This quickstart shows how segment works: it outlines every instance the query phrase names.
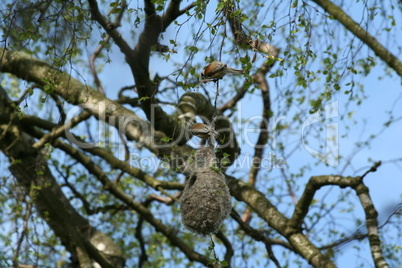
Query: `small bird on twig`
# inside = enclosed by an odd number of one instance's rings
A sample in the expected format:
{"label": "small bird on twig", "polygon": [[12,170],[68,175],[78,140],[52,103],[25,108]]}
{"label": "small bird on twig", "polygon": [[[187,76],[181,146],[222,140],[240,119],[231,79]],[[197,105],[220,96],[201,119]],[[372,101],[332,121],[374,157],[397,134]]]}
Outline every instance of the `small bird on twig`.
{"label": "small bird on twig", "polygon": [[190,129],[191,133],[192,134],[201,138],[204,139],[208,140],[211,137],[215,138],[218,134],[212,127],[206,124],[200,123],[194,123]]}
{"label": "small bird on twig", "polygon": [[208,80],[216,80],[216,81],[223,78],[226,74],[240,74],[238,75],[244,74],[244,70],[235,69],[230,67],[223,63],[218,61],[214,61],[204,68],[204,69],[201,74],[201,78]]}

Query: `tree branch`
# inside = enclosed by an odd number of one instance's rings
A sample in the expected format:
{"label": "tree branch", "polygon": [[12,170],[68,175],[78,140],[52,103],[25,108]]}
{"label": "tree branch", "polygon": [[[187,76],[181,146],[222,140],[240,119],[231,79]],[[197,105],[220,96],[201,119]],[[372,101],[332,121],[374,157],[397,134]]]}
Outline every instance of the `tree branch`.
{"label": "tree branch", "polygon": [[350,187],[352,188],[359,184],[361,180],[360,177],[353,177],[331,176],[314,176],[316,177],[311,177],[305,188],[303,193],[301,197],[295,207],[295,209],[291,218],[288,225],[289,231],[290,232],[300,231],[305,217],[307,214],[315,194],[321,187],[329,185],[336,185],[342,188]]}
{"label": "tree branch", "polygon": [[[29,135],[22,131],[22,128],[17,121],[12,119],[12,113],[15,112],[11,103],[7,98],[6,92],[0,86],[0,133],[2,133],[2,139],[0,143],[0,149],[9,159],[11,164],[9,168],[12,173],[16,178],[19,184],[24,187],[27,193],[34,192],[35,197],[33,201],[38,212],[41,216],[53,230],[67,249],[72,254],[72,258],[79,262],[81,266],[92,266],[95,261],[102,266],[107,268],[118,267],[123,267],[125,260],[121,253],[120,248],[111,241],[104,247],[103,252],[98,251],[93,240],[94,237],[101,234],[84,218],[74,209],[58,185],[49,168],[44,157],[38,151],[32,147],[33,141]],[[111,250],[113,251],[114,261],[109,259]],[[110,239],[110,238],[103,234],[102,235]]]}
{"label": "tree branch", "polygon": [[[92,15],[114,40],[124,54],[133,74],[140,99],[142,99],[140,106],[146,114],[147,118],[153,122],[153,127],[166,133],[168,137],[173,139],[176,144],[183,145],[187,140],[182,139],[183,127],[175,120],[170,116],[166,114],[158,104],[155,98],[157,92],[157,88],[149,78],[149,60],[151,48],[158,45],[158,38],[161,32],[165,31],[172,21],[182,14],[179,9],[181,1],[177,0],[171,0],[167,10],[163,17],[156,14],[154,3],[148,0],[144,0],[146,17],[144,30],[140,35],[139,40],[134,50],[131,50],[114,28],[110,28],[110,23],[101,15],[96,0],[88,0],[89,2]],[[186,8],[191,9],[191,6]]]}
{"label": "tree branch", "polygon": [[303,193],[300,199],[296,205],[294,212],[290,220],[289,224],[289,228],[295,230],[300,230],[303,223],[304,219],[307,214],[315,194],[321,187],[329,185],[336,185],[342,188],[350,187],[354,189],[360,184],[362,180],[369,172],[374,172],[382,162],[378,162],[373,165],[374,166],[362,176],[358,177],[327,176],[319,176],[311,177],[305,188]]}
{"label": "tree branch", "polygon": [[372,257],[376,267],[388,268],[389,266],[384,257],[381,246],[381,241],[379,237],[378,226],[378,219],[377,221],[378,214],[377,210],[376,210],[369,194],[369,189],[361,182],[354,187],[355,191],[358,196],[364,210],[366,217],[366,224]]}
{"label": "tree branch", "polygon": [[180,12],[180,8],[181,0],[170,0],[170,1],[165,13],[163,14],[162,19],[162,25],[170,25],[171,21],[172,22],[179,16]]}
{"label": "tree branch", "polygon": [[144,7],[145,7],[144,9],[147,19],[152,16],[156,14],[154,2],[153,4],[151,0],[144,0]]}
{"label": "tree branch", "polygon": [[107,34],[103,41],[103,44],[99,44],[97,48],[96,48],[94,52],[91,56],[89,60],[90,68],[92,72],[93,78],[94,76],[94,81],[98,91],[104,95],[105,95],[102,84],[98,76],[95,64],[95,60],[98,56],[104,47],[104,44],[108,43],[110,39],[110,35]]}
{"label": "tree branch", "polygon": [[[149,61],[151,49],[158,45],[158,40],[160,33],[164,32],[173,20],[177,18],[180,14],[178,10],[181,1],[173,0],[169,5],[167,12],[163,18],[156,14],[154,4],[148,0],[144,0],[146,17],[144,29],[140,36],[134,51],[127,51],[123,48],[121,48],[131,69],[135,80],[137,91],[141,101],[140,106],[149,120],[153,122],[156,129],[162,131],[178,145],[183,145],[186,141],[181,139],[183,131],[182,126],[170,116],[166,114],[155,99],[157,88],[155,84],[150,80],[149,67]],[[99,21],[104,29],[108,25],[103,22]],[[99,19],[102,17],[95,16]],[[119,47],[121,46],[117,43]]]}
{"label": "tree branch", "polygon": [[114,25],[110,22],[108,22],[104,16],[100,13],[97,1],[95,0],[88,0],[89,5],[92,16],[92,19],[96,20],[102,27],[107,33],[109,35],[110,35],[116,44],[120,49],[125,56],[129,55],[133,53],[133,51],[126,41],[122,38],[122,36],[116,29],[116,25]]}
{"label": "tree branch", "polygon": [[237,92],[235,96],[234,96],[228,101],[217,109],[223,114],[226,110],[230,109],[236,105],[245,95],[247,92],[247,88],[243,86],[237,91]]}
{"label": "tree branch", "polygon": [[145,243],[144,239],[142,235],[142,230],[144,219],[141,217],[140,216],[137,225],[135,229],[135,236],[139,242],[140,244],[141,253],[139,257],[138,258],[138,266],[139,268],[143,267],[144,262],[146,262],[148,261],[148,257],[146,252]]}
{"label": "tree branch", "polygon": [[55,128],[51,131],[43,136],[36,142],[34,143],[32,147],[36,149],[40,149],[42,147],[47,143],[49,143],[51,139],[56,139],[62,135],[68,130],[79,124],[81,122],[91,117],[90,113],[86,111],[84,111],[77,116],[71,119],[70,121],[63,125]]}
{"label": "tree branch", "polygon": [[249,206],[270,226],[282,235],[286,237],[290,244],[295,250],[299,254],[315,267],[324,268],[335,268],[335,265],[312,244],[305,235],[303,235],[299,230],[294,231],[287,228],[289,221],[284,215],[280,213],[274,205],[259,191],[253,187],[226,174],[226,180],[230,190],[231,195],[235,197],[237,200],[245,202]]}
{"label": "tree branch", "polygon": [[[234,2],[230,0],[231,1],[225,1],[224,15],[229,22],[231,29],[233,36],[234,34],[235,41],[239,46],[243,47],[247,47],[253,50],[266,54],[268,58],[277,57],[279,53],[279,49],[272,45],[260,40],[253,40],[250,36],[246,34],[244,30],[239,16],[234,15],[236,11]],[[270,67],[274,62],[272,60]]]}
{"label": "tree branch", "polygon": [[[194,251],[183,241],[175,235],[176,232],[164,224],[156,218],[153,215],[149,210],[142,205],[134,201],[132,197],[127,194],[109,179],[103,171],[103,169],[94,163],[90,158],[71,146],[70,146],[59,140],[54,140],[53,143],[54,146],[61,149],[78,161],[92,174],[102,183],[103,187],[115,197],[120,200],[133,210],[137,212],[159,232],[166,236],[173,245],[179,248],[190,260],[199,262],[208,265],[208,260],[205,256],[201,255]],[[106,162],[114,158],[111,154],[99,148],[86,148],[85,150],[105,158]],[[117,168],[124,170],[129,174],[133,174],[137,173],[136,177],[143,172],[132,167],[123,161],[119,161],[121,165]],[[177,184],[181,187],[176,186],[173,188],[184,188],[181,184],[170,182],[159,181],[155,183],[158,180],[153,179],[154,187],[159,190],[171,184]],[[145,176],[149,177],[151,176],[147,175]]]}
{"label": "tree branch", "polygon": [[[262,159],[264,153],[264,149],[269,137],[268,131],[269,123],[272,113],[269,86],[268,82],[266,78],[266,74],[269,70],[270,66],[264,63],[262,67],[254,76],[255,82],[259,84],[261,91],[261,96],[263,104],[262,117],[260,124],[260,132],[256,143],[254,149],[254,155],[252,160],[252,164],[250,170],[248,174],[248,183],[253,186],[255,185],[259,171],[260,171]],[[250,208],[247,208],[244,213],[242,217],[243,221],[248,223],[251,219],[251,212]]]}
{"label": "tree branch", "polygon": [[[14,252],[12,260],[14,266],[16,267],[20,267],[18,264],[19,253],[21,248],[22,243],[28,231],[28,224],[32,211],[32,203],[28,201],[25,205],[26,205],[26,213],[23,220],[22,229],[19,237],[17,241],[17,246]],[[34,190],[33,192],[32,187],[30,193],[28,193],[29,198],[33,198]],[[19,226],[15,227],[18,228],[18,227]]]}
{"label": "tree branch", "polygon": [[231,263],[232,258],[234,255],[234,250],[231,243],[227,237],[221,232],[223,231],[219,231],[215,234],[216,236],[216,237],[220,239],[224,245],[226,249],[226,252],[224,256],[224,260],[229,264]]}
{"label": "tree branch", "polygon": [[295,253],[297,253],[294,248],[283,240],[277,239],[272,239],[267,236],[264,232],[256,229],[252,227],[247,223],[243,221],[238,213],[233,209],[232,208],[231,216],[239,225],[240,228],[248,235],[254,239],[254,240],[263,242],[266,246],[266,249],[268,246],[275,245],[279,245],[294,252]]}
{"label": "tree branch", "polygon": [[[262,156],[264,152],[264,146],[267,142],[269,137],[268,132],[269,119],[272,113],[269,89],[269,85],[265,76],[275,62],[273,59],[266,61],[253,77],[255,82],[259,84],[262,92],[263,108],[262,114],[263,118],[260,124],[260,133],[255,146],[255,151],[249,173],[248,182],[251,186],[255,185],[256,179],[261,166]],[[266,54],[270,57],[277,57],[280,51],[267,43],[257,40],[253,41],[251,37],[244,32],[242,23],[238,16],[234,15],[236,11],[234,2],[230,1],[225,2],[224,14],[230,25],[236,43],[240,46],[246,46],[253,50],[256,50]],[[243,220],[248,223],[251,219],[251,211],[248,207],[242,217]],[[229,102],[234,103],[242,98],[247,91],[243,91],[236,95],[237,96]],[[225,108],[227,104],[222,107]]]}
{"label": "tree branch", "polygon": [[305,188],[305,189],[298,203],[297,203],[293,214],[287,225],[287,232],[296,232],[300,231],[305,217],[307,214],[310,206],[315,194],[321,187],[329,185],[336,185],[342,188],[350,187],[354,189],[360,200],[366,215],[366,223],[372,256],[376,267],[389,267],[383,256],[381,246],[380,247],[381,241],[378,234],[378,223],[377,218],[378,214],[372,203],[368,188],[363,183],[363,178],[370,172],[375,172],[382,162],[377,162],[366,172],[362,176],[356,177],[328,176],[319,176],[311,177]]}
{"label": "tree branch", "polygon": [[375,54],[379,57],[391,68],[395,70],[398,75],[402,77],[402,62],[386,48],[378,42],[376,38],[371,35],[365,30],[349,16],[339,7],[328,0],[313,0],[317,5],[321,6],[324,10],[330,14],[350,31],[354,35],[358,37],[361,41],[369,46],[373,50]]}
{"label": "tree branch", "polygon": [[197,6],[197,2],[194,2],[190,4],[179,11],[178,16],[180,16],[184,14],[188,11]]}
{"label": "tree branch", "polygon": [[[108,33],[104,39],[103,38],[103,43],[100,43],[91,56],[89,60],[90,66],[91,71],[94,78],[94,81],[98,91],[105,95],[102,85],[101,81],[99,79],[96,69],[95,64],[95,60],[98,56],[104,47],[109,41],[111,37]],[[127,7],[127,5],[126,1],[122,1],[121,5],[121,9],[115,20],[114,24],[115,28],[121,25],[121,20],[125,11]],[[114,12],[117,9],[118,5],[117,5],[113,7],[113,9],[108,13],[110,14]]]}
{"label": "tree branch", "polygon": [[[183,185],[181,183],[173,182],[162,181],[158,180],[142,171],[142,170],[134,167],[125,161],[121,161],[108,151],[104,149],[87,144],[81,140],[80,141],[84,146],[83,150],[100,157],[109,163],[112,168],[119,169],[144,182],[155,189],[160,191],[164,189],[176,189],[180,190],[183,189]],[[96,168],[93,164],[93,162],[90,157],[87,156],[72,146],[65,143],[60,140],[52,140],[51,142],[53,146],[62,150],[78,161],[80,163],[86,167],[89,172],[99,178],[99,177],[106,176],[100,167]],[[42,138],[45,134],[38,130],[34,130],[30,129],[29,134],[37,138]],[[74,137],[78,140],[80,138]]]}
{"label": "tree branch", "polygon": [[[178,140],[173,140],[171,144],[167,144],[161,140],[167,134],[155,130],[153,126],[130,110],[124,107],[118,103],[107,98],[97,91],[83,84],[69,75],[54,68],[49,64],[34,58],[23,52],[11,52],[0,47],[0,71],[10,73],[26,81],[36,83],[41,87],[46,86],[45,78],[54,82],[52,86],[53,93],[58,95],[65,99],[68,103],[79,106],[84,109],[97,118],[112,126],[116,127],[119,132],[124,133],[129,140],[135,140],[139,142],[161,158],[171,155],[174,157],[180,155],[191,154],[192,148],[186,145],[178,146],[183,135],[186,130],[180,127],[175,129]],[[174,168],[180,165],[180,160],[176,162]]]}
{"label": "tree branch", "polygon": [[182,145],[186,142],[180,140],[182,130],[182,126],[165,113],[155,100],[156,88],[149,78],[149,59],[152,47],[156,45],[159,34],[165,30],[168,25],[162,25],[160,16],[155,13],[154,5],[150,0],[145,0],[145,12],[147,16],[145,22],[145,27],[139,38],[136,48],[132,50],[127,43],[121,36],[114,27],[112,27],[100,13],[96,0],[88,0],[93,18],[97,21],[112,38],[125,56],[127,62],[132,70],[138,91],[139,97],[143,99],[140,105],[149,120],[153,121],[155,129],[164,131],[168,137],[172,138],[175,143]]}

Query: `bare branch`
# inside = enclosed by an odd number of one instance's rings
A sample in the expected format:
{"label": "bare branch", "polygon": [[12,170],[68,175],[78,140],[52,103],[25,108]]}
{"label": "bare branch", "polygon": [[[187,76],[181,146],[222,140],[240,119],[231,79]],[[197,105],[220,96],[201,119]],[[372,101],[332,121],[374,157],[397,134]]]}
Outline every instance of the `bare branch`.
{"label": "bare branch", "polygon": [[295,207],[294,212],[290,220],[288,225],[289,231],[300,231],[305,217],[307,214],[315,194],[321,187],[329,185],[337,185],[342,188],[349,187],[353,188],[360,183],[361,179],[360,177],[353,177],[331,176],[316,176],[310,178],[301,197]]}
{"label": "bare branch", "polygon": [[321,176],[311,177],[305,188],[304,192],[296,206],[293,214],[287,226],[289,232],[297,232],[301,230],[301,226],[308,211],[315,194],[321,187],[329,185],[336,185],[342,188],[349,187],[353,188],[358,196],[365,212],[366,216],[366,223],[372,256],[377,268],[378,267],[389,267],[382,254],[381,243],[378,232],[378,223],[377,218],[378,214],[372,202],[368,188],[364,185],[362,180],[368,173],[376,171],[379,166],[380,166],[381,162],[376,162],[363,176],[355,177],[329,176]]}
{"label": "bare branch", "polygon": [[182,9],[178,12],[178,16],[181,16],[182,15],[196,6],[196,2],[194,2],[190,4]]}
{"label": "bare branch", "polygon": [[180,9],[181,0],[170,0],[170,1],[165,13],[164,13],[162,17],[162,21],[164,25],[168,25],[173,21],[179,16],[180,12],[179,7]]}
{"label": "bare branch", "polygon": [[282,214],[276,208],[262,193],[253,187],[226,174],[226,180],[230,189],[231,195],[235,197],[236,199],[244,202],[248,205],[270,226],[276,230],[282,235],[286,237],[290,244],[296,252],[305,258],[309,263],[315,267],[337,267],[311,243],[306,236],[302,234],[300,230],[296,230],[288,228],[289,220]]}
{"label": "bare branch", "polygon": [[[125,134],[128,140],[135,140],[141,143],[161,158],[167,155],[181,155],[185,151],[188,155],[193,149],[186,145],[178,146],[185,130],[177,123],[170,125],[178,140],[173,140],[172,144],[167,145],[161,139],[167,135],[165,133],[155,130],[153,126],[158,126],[156,121],[152,127],[151,124],[137,115],[132,111],[113,101],[107,98],[97,91],[83,84],[78,80],[73,78],[69,75],[54,68],[49,64],[34,58],[30,55],[23,52],[10,52],[6,49],[0,48],[0,71],[11,73],[29,82],[35,82],[42,87],[46,85],[43,78],[55,80],[59,83],[54,85],[53,92],[62,97],[69,103],[74,105],[78,105],[99,119],[115,127],[121,132]],[[170,121],[166,119],[165,123],[173,120],[169,117]]]}
{"label": "bare branch", "polygon": [[232,108],[244,97],[247,92],[247,88],[243,86],[237,92],[235,96],[234,96],[228,101],[220,107],[217,109],[222,113],[223,113],[227,110]]}
{"label": "bare branch", "polygon": [[289,224],[289,228],[297,230],[300,230],[303,223],[304,219],[308,212],[311,203],[313,199],[315,194],[321,187],[329,185],[336,185],[342,188],[350,187],[354,189],[361,183],[363,178],[370,172],[374,172],[380,166],[381,162],[376,162],[363,176],[357,177],[328,176],[319,176],[311,177],[305,188],[305,189],[300,199],[296,205],[294,212],[290,220]]}
{"label": "bare branch", "polygon": [[[94,77],[94,81],[97,87],[97,90],[103,94],[104,95],[105,95],[101,82],[99,79],[96,69],[95,64],[95,60],[99,55],[103,48],[104,48],[105,44],[109,43],[109,41],[111,37],[108,33],[104,39],[103,38],[103,43],[99,44],[92,55],[91,56],[89,60],[91,70]],[[121,20],[125,11],[127,7],[127,5],[126,1],[122,1],[120,11],[115,20],[114,25],[116,27],[121,25]],[[113,9],[108,13],[110,14],[114,12],[117,8],[118,7],[117,5],[113,7]]]}
{"label": "bare branch", "polygon": [[[24,205],[26,205],[25,209],[26,211],[25,216],[23,220],[22,230],[17,241],[17,246],[14,252],[12,261],[14,266],[17,267],[21,267],[18,263],[19,251],[20,253],[21,246],[28,231],[28,225],[29,219],[31,215],[32,209],[32,202],[29,202],[29,201]],[[33,189],[31,187],[31,190],[29,194],[29,197],[32,198],[34,193]]]}
{"label": "bare branch", "polygon": [[147,17],[147,19],[152,16],[155,15],[156,15],[155,7],[154,2],[153,4],[151,0],[144,0],[144,6],[145,6],[144,10]]}
{"label": "bare branch", "polygon": [[95,0],[88,0],[88,1],[93,19],[97,21],[103,28],[112,38],[116,44],[120,49],[122,52],[126,57],[131,54],[132,54],[133,51],[128,44],[122,37],[120,33],[116,30],[116,26],[106,20],[106,18],[100,13],[97,1]]}
{"label": "bare branch", "polygon": [[95,85],[97,86],[97,90],[104,95],[106,94],[104,93],[101,81],[100,81],[97,73],[95,64],[95,60],[98,56],[104,47],[105,42],[106,43],[108,43],[110,39],[110,35],[108,35],[104,38],[103,42],[104,44],[99,44],[97,48],[96,48],[94,52],[91,56],[89,60],[90,66],[91,71],[94,78]]}
{"label": "bare branch", "polygon": [[[80,149],[82,149],[94,155],[98,156],[102,158],[110,164],[112,168],[120,169],[125,172],[148,184],[150,186],[157,190],[170,189],[183,189],[183,185],[181,183],[162,181],[158,180],[147,174],[140,169],[134,167],[125,161],[120,160],[114,156],[108,151],[104,149],[87,144],[88,145]],[[86,167],[90,173],[98,177],[106,176],[101,168],[96,168],[91,160],[91,158],[85,155],[78,150],[71,146],[65,143],[60,140],[52,140],[51,142],[53,146],[62,150],[78,161]],[[30,130],[29,133],[35,137],[39,138],[44,135],[41,131],[37,130]],[[74,137],[78,140],[83,144],[86,143],[77,137]]]}
{"label": "bare branch", "polygon": [[49,143],[51,139],[56,139],[61,136],[65,134],[66,131],[74,127],[75,126],[91,117],[90,113],[86,111],[83,111],[82,113],[75,117],[65,124],[52,130],[52,131],[46,134],[40,139],[35,143],[34,143],[32,147],[36,149],[40,149],[42,147],[47,143]]}
{"label": "bare branch", "polygon": [[225,261],[229,264],[231,263],[231,260],[234,255],[234,250],[231,243],[227,237],[221,232],[223,231],[220,231],[216,233],[216,237],[220,239],[224,245],[226,249],[226,252],[224,257]]}
{"label": "bare branch", "polygon": [[377,218],[378,214],[377,210],[376,210],[369,194],[369,189],[361,182],[354,188],[359,198],[365,213],[366,217],[366,224],[372,257],[376,267],[388,268],[389,266],[384,257],[381,246],[381,241],[379,236],[378,227],[378,222]]}
{"label": "bare branch", "polygon": [[[248,174],[248,183],[253,186],[255,185],[260,168],[264,151],[265,145],[268,141],[269,136],[268,131],[269,123],[272,113],[270,95],[268,82],[265,75],[269,68],[266,67],[270,66],[264,63],[262,67],[254,76],[255,82],[259,84],[261,91],[261,96],[263,104],[262,117],[260,124],[260,130],[258,138],[254,148],[254,155],[252,160],[252,164],[250,170]],[[251,211],[248,207],[242,217],[243,221],[248,223],[251,219]]]}
{"label": "bare branch", "polygon": [[155,194],[151,194],[147,199],[152,200],[159,201],[157,202],[163,203],[167,205],[170,205],[174,203],[175,202],[179,202],[179,198],[182,192],[178,192],[172,196],[169,193],[168,195],[167,193],[168,197],[160,196]]}
{"label": "bare branch", "polygon": [[138,221],[137,225],[135,229],[135,236],[139,242],[140,244],[141,253],[139,257],[138,258],[138,267],[143,267],[144,262],[146,262],[148,261],[148,257],[146,252],[145,243],[144,239],[142,235],[142,228],[144,220],[141,216]]}
{"label": "bare branch", "polygon": [[292,251],[296,253],[297,253],[294,248],[285,241],[284,240],[276,239],[272,239],[267,236],[264,232],[256,229],[252,227],[247,223],[243,221],[238,213],[233,209],[232,208],[231,216],[239,225],[239,226],[244,232],[255,240],[260,241],[267,245],[279,245]]}
{"label": "bare branch", "polygon": [[380,161],[376,162],[375,162],[371,168],[364,173],[361,177],[361,179],[364,179],[365,176],[372,172],[376,172],[378,167],[383,163]]}

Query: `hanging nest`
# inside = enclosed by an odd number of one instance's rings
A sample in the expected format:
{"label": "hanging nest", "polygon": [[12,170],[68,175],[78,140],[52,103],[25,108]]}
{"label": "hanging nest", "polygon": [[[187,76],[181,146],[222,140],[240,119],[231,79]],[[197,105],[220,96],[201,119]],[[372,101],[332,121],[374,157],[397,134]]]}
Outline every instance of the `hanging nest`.
{"label": "hanging nest", "polygon": [[186,228],[195,233],[203,235],[207,235],[218,231],[225,218],[229,216],[231,209],[231,197],[228,188],[226,184],[224,175],[219,171],[215,155],[212,147],[208,146],[200,149],[195,152],[193,161],[187,165],[186,169],[192,172],[186,182],[180,201],[180,206],[182,214],[182,221]]}

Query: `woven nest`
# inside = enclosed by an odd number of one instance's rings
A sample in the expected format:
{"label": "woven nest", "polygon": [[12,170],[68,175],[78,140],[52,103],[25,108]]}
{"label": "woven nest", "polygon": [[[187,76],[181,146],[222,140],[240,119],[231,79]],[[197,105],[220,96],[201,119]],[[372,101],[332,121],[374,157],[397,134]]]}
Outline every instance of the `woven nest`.
{"label": "woven nest", "polygon": [[217,171],[214,165],[216,161],[215,155],[211,147],[205,147],[196,151],[194,158],[195,161],[190,164],[193,171],[186,182],[184,190],[180,200],[180,206],[182,213],[182,221],[186,228],[195,233],[203,235],[207,235],[218,231],[224,220],[230,214],[231,208],[231,197],[224,176],[221,172]]}

